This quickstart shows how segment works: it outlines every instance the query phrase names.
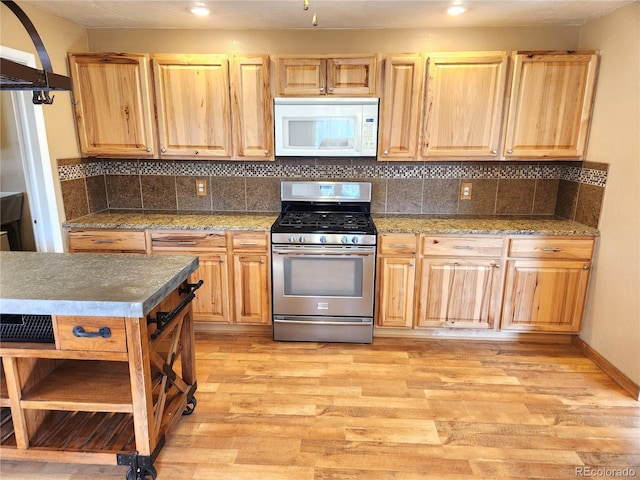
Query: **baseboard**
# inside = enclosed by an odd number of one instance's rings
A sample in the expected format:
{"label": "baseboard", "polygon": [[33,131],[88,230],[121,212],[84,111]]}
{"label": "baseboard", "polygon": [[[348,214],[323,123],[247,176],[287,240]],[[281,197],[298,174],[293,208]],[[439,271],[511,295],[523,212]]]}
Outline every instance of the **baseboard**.
{"label": "baseboard", "polygon": [[640,386],[636,384],[589,345],[576,335],[572,339],[571,343],[595,364],[617,384],[633,397],[635,400],[640,401]]}

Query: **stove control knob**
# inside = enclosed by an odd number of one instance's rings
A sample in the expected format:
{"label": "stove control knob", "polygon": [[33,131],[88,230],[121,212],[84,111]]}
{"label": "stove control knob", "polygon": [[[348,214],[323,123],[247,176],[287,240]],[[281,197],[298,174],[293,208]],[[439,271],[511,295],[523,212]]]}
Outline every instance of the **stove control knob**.
{"label": "stove control knob", "polygon": [[352,236],[351,243],[356,244],[357,244],[359,240],[358,237],[354,236],[353,238]]}
{"label": "stove control knob", "polygon": [[288,241],[291,243],[294,243],[296,239],[295,240],[295,236],[292,235],[288,237]]}
{"label": "stove control knob", "polygon": [[348,237],[346,235],[341,237],[341,243],[345,244],[348,243]]}
{"label": "stove control knob", "polygon": [[323,235],[324,236],[321,236],[319,240],[320,240],[320,243],[325,244],[327,241],[327,237]]}
{"label": "stove control knob", "polygon": [[305,237],[304,236],[300,236],[298,240],[300,244],[301,243],[304,243],[305,239]]}

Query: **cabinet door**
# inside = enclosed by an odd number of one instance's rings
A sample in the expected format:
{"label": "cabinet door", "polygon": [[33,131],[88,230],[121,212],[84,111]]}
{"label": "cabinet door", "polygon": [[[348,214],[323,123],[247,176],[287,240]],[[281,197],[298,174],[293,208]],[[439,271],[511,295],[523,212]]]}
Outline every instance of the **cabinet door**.
{"label": "cabinet door", "polygon": [[598,61],[597,53],[517,53],[515,57],[509,109],[507,119],[505,150],[505,159],[529,158],[550,159],[562,158],[577,159],[584,158],[591,115]]}
{"label": "cabinet door", "polygon": [[273,108],[269,80],[269,61],[267,55],[256,55],[258,56],[234,57],[232,64],[232,85],[234,141],[234,158],[253,160],[274,160],[273,119]]}
{"label": "cabinet door", "polygon": [[229,92],[229,79],[228,62],[225,56],[217,55],[155,55],[152,60],[153,64],[160,147],[161,155],[198,158],[230,158],[232,153],[231,140],[231,118]]}
{"label": "cabinet door", "polygon": [[197,290],[195,298],[193,301],[193,312],[194,320],[201,321],[224,323],[231,323],[229,299],[229,275],[226,254],[201,254],[199,255],[199,267],[190,277],[190,283],[196,283],[200,280],[204,281],[202,287]]}
{"label": "cabinet door", "polygon": [[501,328],[511,330],[574,333],[579,331],[587,290],[590,266],[587,262],[571,260],[523,260],[508,260]]}
{"label": "cabinet door", "polygon": [[81,154],[88,156],[100,156],[149,157],[154,155],[154,132],[152,108],[150,102],[149,59],[146,55],[106,53],[104,54],[69,54],[70,72],[73,82],[73,92],[75,103],[75,111]]}
{"label": "cabinet door", "polygon": [[381,98],[381,114],[379,132],[379,143],[378,156],[379,160],[417,160],[418,148],[418,128],[422,91],[422,62],[419,56],[389,56],[384,58],[383,75],[383,94]]}
{"label": "cabinet door", "polygon": [[415,272],[415,257],[379,257],[378,262],[378,291],[377,314],[377,325],[383,327],[396,327],[411,328],[413,324]]}
{"label": "cabinet door", "polygon": [[417,320],[417,327],[440,327],[444,326],[466,328],[493,328],[495,324],[494,318],[499,302],[497,296],[499,292],[499,271],[496,267],[497,259],[439,259],[423,258],[421,262],[420,295]]}
{"label": "cabinet door", "polygon": [[234,264],[233,269],[234,281],[235,323],[269,324],[271,320],[269,306],[269,279],[268,256],[263,254],[246,253],[248,254],[233,254]]}
{"label": "cabinet door", "polygon": [[279,96],[301,96],[306,95],[315,96],[320,95],[325,93],[326,81],[326,60],[322,58],[298,58],[278,57],[276,60],[276,94]]}
{"label": "cabinet door", "polygon": [[507,71],[507,52],[489,52],[483,53],[449,54],[438,56],[430,56],[427,61],[427,78],[422,141],[422,156],[426,159],[448,159],[453,158],[494,159],[498,158]]}
{"label": "cabinet door", "polygon": [[376,58],[372,56],[371,57],[353,58],[335,58],[327,59],[327,75],[326,86],[327,94],[340,95],[375,95],[376,91]]}

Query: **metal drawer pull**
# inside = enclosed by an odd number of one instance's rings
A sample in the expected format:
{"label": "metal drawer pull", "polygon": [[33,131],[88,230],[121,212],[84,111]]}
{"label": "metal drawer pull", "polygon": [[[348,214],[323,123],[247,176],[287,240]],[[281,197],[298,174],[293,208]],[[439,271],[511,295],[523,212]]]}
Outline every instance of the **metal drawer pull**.
{"label": "metal drawer pull", "polygon": [[111,332],[110,328],[106,327],[102,327],[96,332],[86,332],[82,326],[75,326],[72,330],[73,335],[76,337],[92,338],[99,337],[108,338],[111,336]]}
{"label": "metal drawer pull", "polygon": [[198,244],[194,241],[178,241],[177,243],[180,245],[187,245],[192,246]]}
{"label": "metal drawer pull", "polygon": [[393,248],[402,248],[404,249],[411,248],[411,246],[407,244],[390,244],[390,247]]}
{"label": "metal drawer pull", "polygon": [[543,248],[543,251],[548,252],[562,252],[563,250],[562,248],[558,248],[547,247]]}
{"label": "metal drawer pull", "polygon": [[259,244],[256,242],[240,242],[239,246],[256,246]]}
{"label": "metal drawer pull", "polygon": [[115,240],[111,239],[96,239],[95,238],[94,243],[99,244],[110,244],[115,243]]}
{"label": "metal drawer pull", "polygon": [[452,248],[457,249],[472,250],[474,248],[473,246],[465,245],[456,245]]}

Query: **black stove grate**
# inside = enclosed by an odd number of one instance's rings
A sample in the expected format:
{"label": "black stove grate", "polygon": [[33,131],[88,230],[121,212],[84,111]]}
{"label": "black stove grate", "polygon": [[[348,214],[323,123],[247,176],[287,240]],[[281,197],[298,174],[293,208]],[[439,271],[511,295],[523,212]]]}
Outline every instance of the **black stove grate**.
{"label": "black stove grate", "polygon": [[365,230],[370,227],[371,221],[368,215],[360,213],[339,213],[333,212],[329,213],[315,212],[295,212],[285,212],[278,223],[280,228],[305,229],[315,229],[319,231],[337,231],[335,232],[358,230]]}

